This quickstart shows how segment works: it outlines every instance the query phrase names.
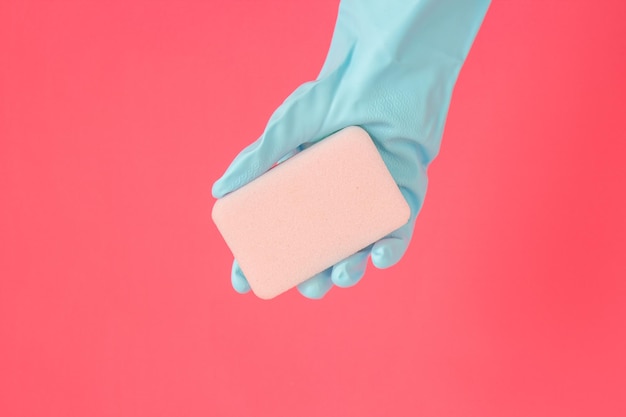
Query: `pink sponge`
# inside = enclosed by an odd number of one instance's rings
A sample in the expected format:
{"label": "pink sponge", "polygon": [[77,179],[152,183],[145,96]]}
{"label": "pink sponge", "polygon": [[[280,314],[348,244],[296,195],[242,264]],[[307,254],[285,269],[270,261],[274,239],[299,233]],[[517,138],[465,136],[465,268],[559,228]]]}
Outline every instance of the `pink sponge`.
{"label": "pink sponge", "polygon": [[237,260],[253,291],[260,298],[269,299],[295,286],[381,238],[405,224],[410,216],[410,209],[368,134],[361,128],[353,126],[344,129],[319,142],[272,169],[243,187],[217,201],[213,208],[212,217],[220,232]]}

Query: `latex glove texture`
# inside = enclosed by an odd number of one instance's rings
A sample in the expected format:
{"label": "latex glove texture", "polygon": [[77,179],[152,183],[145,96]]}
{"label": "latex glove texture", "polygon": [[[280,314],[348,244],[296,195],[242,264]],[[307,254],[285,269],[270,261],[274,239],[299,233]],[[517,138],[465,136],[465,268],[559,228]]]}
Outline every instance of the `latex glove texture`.
{"label": "latex glove texture", "polygon": [[[438,153],[454,84],[488,8],[490,0],[345,0],[340,3],[338,16],[328,55],[317,79],[299,86],[272,115],[262,135],[235,158],[224,174],[213,186],[213,197],[219,198],[241,187],[267,171],[276,163],[345,127],[353,125],[361,126],[370,134],[387,166],[411,208],[411,219],[407,224],[384,238],[299,285],[298,290],[308,298],[320,298],[333,286],[350,287],[363,277],[369,256],[375,267],[386,268],[398,262],[406,251],[413,233],[415,220],[422,206],[427,188],[427,167]],[[248,292],[249,286],[235,259],[232,270],[232,285],[239,292]]]}

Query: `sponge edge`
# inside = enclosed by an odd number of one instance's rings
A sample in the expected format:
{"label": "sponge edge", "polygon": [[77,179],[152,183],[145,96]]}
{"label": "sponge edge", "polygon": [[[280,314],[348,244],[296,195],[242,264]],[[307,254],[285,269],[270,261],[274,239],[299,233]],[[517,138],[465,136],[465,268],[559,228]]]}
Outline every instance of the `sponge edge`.
{"label": "sponge edge", "polygon": [[253,291],[259,298],[270,299],[282,293],[382,238],[407,223],[410,217],[410,209],[366,130],[352,125],[324,139],[275,167],[243,187],[216,201],[212,211],[212,218],[226,243],[237,260]]}

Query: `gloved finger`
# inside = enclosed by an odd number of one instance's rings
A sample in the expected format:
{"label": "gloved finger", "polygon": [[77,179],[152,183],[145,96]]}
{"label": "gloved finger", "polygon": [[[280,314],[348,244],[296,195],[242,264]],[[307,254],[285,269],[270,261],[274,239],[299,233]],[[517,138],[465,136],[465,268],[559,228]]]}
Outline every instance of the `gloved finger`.
{"label": "gloved finger", "polygon": [[[373,265],[381,270],[395,265],[404,255],[412,238],[416,218],[421,208],[423,198],[419,197],[415,190],[400,185],[400,190],[403,196],[411,208],[411,216],[409,221],[401,227],[378,241],[372,246],[371,257]],[[417,178],[425,178],[425,176],[421,176]],[[425,189],[425,182],[422,187]]]}
{"label": "gloved finger", "polygon": [[364,275],[367,266],[367,262],[370,251],[369,247],[358,252],[339,262],[333,266],[331,276],[332,282],[339,287],[345,288],[350,287],[359,282]]}
{"label": "gloved finger", "polygon": [[375,243],[372,249],[371,254],[372,262],[374,266],[380,269],[384,269],[395,265],[402,257],[407,250],[409,241],[407,239],[396,237],[387,237],[389,238],[384,238]]}
{"label": "gloved finger", "polygon": [[297,147],[293,150],[289,152],[278,160],[275,164],[280,164],[291,158],[302,151],[306,149],[314,144],[314,142],[305,142]]}
{"label": "gloved finger", "polygon": [[325,270],[304,282],[298,285],[298,290],[304,297],[312,299],[320,299],[329,291],[332,286],[331,275],[332,267]]}
{"label": "gloved finger", "polygon": [[334,86],[329,82],[314,81],[304,84],[297,88],[273,114],[260,138],[237,155],[221,178],[213,184],[212,193],[215,198],[220,198],[246,184],[270,169],[275,163],[295,149],[304,142],[323,137],[324,133],[320,133],[320,129],[330,105],[333,95]]}
{"label": "gloved finger", "polygon": [[280,164],[289,159],[298,153],[302,150],[302,145],[301,145],[292,150],[282,157],[276,162],[276,164]]}
{"label": "gloved finger", "polygon": [[231,272],[231,282],[233,287],[238,293],[242,294],[246,293],[250,291],[250,287],[248,282],[243,273],[237,261],[234,259]]}

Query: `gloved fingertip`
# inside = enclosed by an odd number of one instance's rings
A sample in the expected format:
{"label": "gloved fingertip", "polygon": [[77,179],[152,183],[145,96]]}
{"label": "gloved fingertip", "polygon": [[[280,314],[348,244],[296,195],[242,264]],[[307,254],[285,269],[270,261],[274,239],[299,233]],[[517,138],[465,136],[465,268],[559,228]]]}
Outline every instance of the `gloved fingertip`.
{"label": "gloved fingertip", "polygon": [[406,250],[407,244],[403,239],[393,238],[388,238],[380,241],[375,244],[372,249],[371,256],[372,262],[374,266],[380,269],[388,268],[396,264],[403,256]]}
{"label": "gloved fingertip", "polygon": [[234,261],[231,273],[231,283],[236,292],[241,293],[239,294],[244,294],[250,291],[250,287],[248,282],[240,268],[237,262],[238,261]]}
{"label": "gloved fingertip", "polygon": [[[250,178],[245,178],[238,172],[231,172],[230,168],[213,184],[212,189],[212,194],[214,198],[219,199],[241,187],[246,183],[250,181]],[[238,169],[241,167],[235,167]]]}
{"label": "gloved fingertip", "polygon": [[372,261],[376,266],[379,262],[378,261],[389,258],[390,254],[390,248],[385,244],[379,244],[373,249],[371,255],[372,257]]}
{"label": "gloved fingertip", "polygon": [[222,198],[226,193],[223,190],[223,183],[220,178],[213,184],[212,189],[212,194],[213,198],[218,199]]}
{"label": "gloved fingertip", "polygon": [[330,270],[327,270],[319,274],[298,285],[298,290],[300,294],[307,298],[312,299],[319,299],[323,298],[326,293],[330,290],[332,286],[332,282],[330,276]]}
{"label": "gloved fingertip", "polygon": [[350,268],[347,263],[340,263],[335,266],[332,271],[331,278],[332,282],[339,287],[344,288],[353,286],[359,282],[364,275],[365,271],[365,268],[361,267]]}

